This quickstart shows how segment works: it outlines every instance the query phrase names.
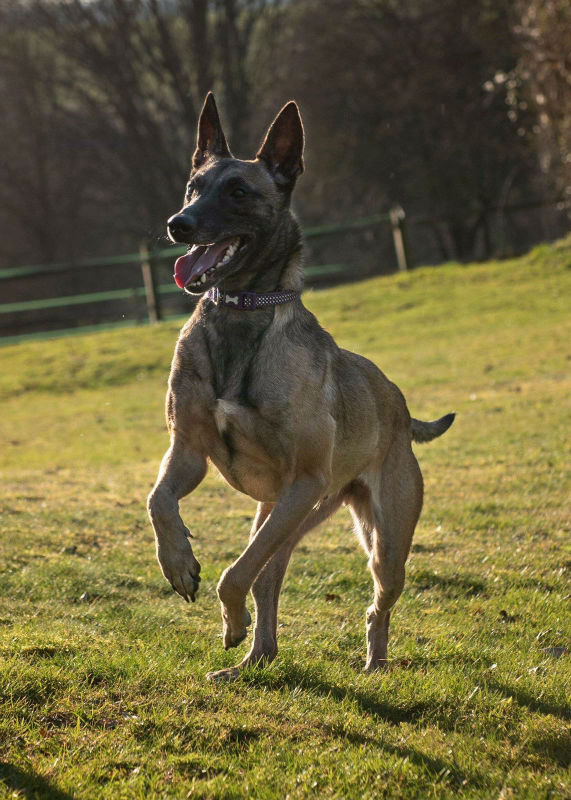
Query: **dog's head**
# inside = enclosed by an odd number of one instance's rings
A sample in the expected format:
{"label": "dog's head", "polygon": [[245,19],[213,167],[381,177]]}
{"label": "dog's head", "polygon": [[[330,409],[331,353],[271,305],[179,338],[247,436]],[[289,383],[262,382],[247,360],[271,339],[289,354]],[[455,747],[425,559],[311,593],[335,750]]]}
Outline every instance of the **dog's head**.
{"label": "dog's head", "polygon": [[265,250],[289,210],[290,197],[297,178],[303,171],[304,132],[297,104],[293,100],[284,106],[268,130],[261,148],[253,160],[240,160],[232,156],[222,129],[213,94],[208,93],[198,123],[196,148],[182,209],[167,221],[168,235],[172,241],[191,245],[188,253],[177,260],[175,267],[175,280],[180,287],[193,294],[200,294],[242,271],[251,272],[257,268],[256,260]]}

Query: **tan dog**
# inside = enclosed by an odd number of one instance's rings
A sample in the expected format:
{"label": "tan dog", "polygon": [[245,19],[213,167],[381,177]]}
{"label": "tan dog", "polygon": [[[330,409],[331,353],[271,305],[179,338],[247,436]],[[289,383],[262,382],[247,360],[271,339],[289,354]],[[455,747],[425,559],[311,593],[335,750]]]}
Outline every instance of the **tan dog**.
{"label": "tan dog", "polygon": [[237,667],[209,674],[214,680],[235,678],[243,667],[273,660],[277,653],[277,614],[280,589],[292,551],[303,536],[344,504],[349,507],[368,557],[374,583],[374,600],[366,614],[368,672],[386,665],[390,610],[402,592],[407,557],[423,500],[423,482],[410,441],[430,441],[451,426],[453,414],[431,423],[411,419],[402,393],[367,359],[339,348],[302,303],[301,235],[288,205],[296,179],[303,170],[303,128],[296,103],[289,102],[276,117],[254,161],[235,160],[228,148],[213,98],[209,93],[201,114],[191,176],[182,210],[168,221],[171,239],[194,245],[175,265],[175,280],[191,294],[206,294],[182,330],[172,363],[166,407],[171,442],[147,505],[156,535],[157,554],[163,573],[182,598],[195,600],[200,573],[177,503],[203,480],[210,459],[231,486],[259,501],[248,544],[238,559],[224,571],[218,585],[225,648],[237,646],[245,637],[250,619],[245,600],[251,589],[257,613],[251,650]]}

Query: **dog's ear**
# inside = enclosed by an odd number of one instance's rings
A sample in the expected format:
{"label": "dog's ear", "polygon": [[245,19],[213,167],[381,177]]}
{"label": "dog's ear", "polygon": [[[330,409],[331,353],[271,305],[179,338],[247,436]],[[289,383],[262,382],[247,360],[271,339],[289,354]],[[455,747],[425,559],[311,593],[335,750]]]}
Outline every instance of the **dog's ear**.
{"label": "dog's ear", "polygon": [[304,169],[303,155],[304,143],[304,131],[298,106],[294,101],[290,101],[281,110],[268,130],[262,146],[258,152],[256,157],[264,162],[277,184],[286,188],[292,188],[298,175],[302,173]]}
{"label": "dog's ear", "polygon": [[220,120],[213,93],[209,92],[206,97],[198,123],[196,148],[192,160],[193,169],[199,168],[208,157],[215,155],[222,157],[232,157],[221,125]]}

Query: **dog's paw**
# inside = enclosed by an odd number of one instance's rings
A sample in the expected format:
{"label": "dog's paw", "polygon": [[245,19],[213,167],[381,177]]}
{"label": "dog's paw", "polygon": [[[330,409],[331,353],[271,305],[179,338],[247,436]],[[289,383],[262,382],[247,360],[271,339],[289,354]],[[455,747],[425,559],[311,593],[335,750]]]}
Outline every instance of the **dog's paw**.
{"label": "dog's paw", "polygon": [[194,602],[199,588],[200,578],[200,564],[194,556],[189,542],[186,537],[182,537],[174,543],[170,541],[166,542],[157,542],[157,557],[164,576],[171,584],[174,590],[185,600]]}
{"label": "dog's paw", "polygon": [[222,606],[223,632],[223,644],[225,649],[236,647],[247,637],[247,628],[251,623],[251,616],[245,606],[239,614],[231,614],[225,606]]}
{"label": "dog's paw", "polygon": [[229,682],[237,680],[244,671],[250,669],[254,669],[261,666],[266,666],[272,662],[277,654],[277,646],[275,643],[271,646],[264,648],[258,647],[255,642],[252,649],[248,655],[243,659],[241,663],[233,667],[223,669],[216,671],[208,672],[206,676],[207,680],[216,683]]}
{"label": "dog's paw", "polygon": [[220,670],[208,672],[206,676],[207,681],[215,683],[232,682],[239,678],[241,671],[240,667],[232,667]]}
{"label": "dog's paw", "polygon": [[387,672],[390,668],[389,662],[385,659],[371,660],[368,660],[365,666],[362,671],[367,674]]}

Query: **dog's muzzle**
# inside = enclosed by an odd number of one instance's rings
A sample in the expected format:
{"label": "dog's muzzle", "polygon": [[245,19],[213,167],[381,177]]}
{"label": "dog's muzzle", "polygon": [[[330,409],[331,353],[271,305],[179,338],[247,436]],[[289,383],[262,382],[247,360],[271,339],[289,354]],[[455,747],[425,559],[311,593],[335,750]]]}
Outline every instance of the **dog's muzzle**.
{"label": "dog's muzzle", "polygon": [[196,220],[192,217],[183,213],[178,213],[170,218],[167,223],[167,230],[169,237],[173,242],[182,243],[192,243],[197,231],[197,227]]}

